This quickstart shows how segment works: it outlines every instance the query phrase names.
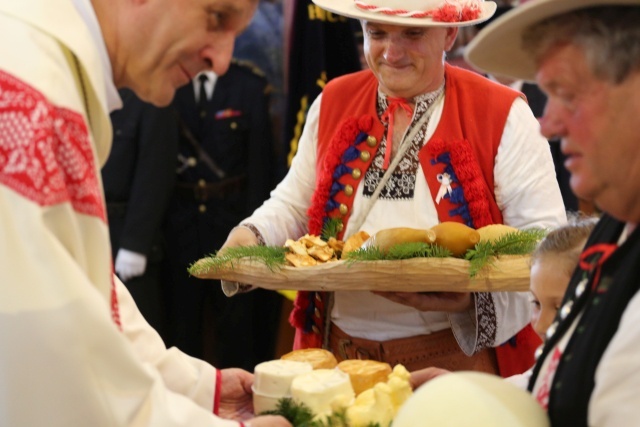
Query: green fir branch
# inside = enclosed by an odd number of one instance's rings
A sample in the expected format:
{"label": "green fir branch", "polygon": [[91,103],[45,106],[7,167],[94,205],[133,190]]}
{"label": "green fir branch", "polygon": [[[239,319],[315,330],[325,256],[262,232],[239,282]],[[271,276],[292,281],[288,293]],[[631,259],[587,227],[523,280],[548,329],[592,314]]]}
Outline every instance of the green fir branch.
{"label": "green fir branch", "polygon": [[285,255],[288,249],[284,247],[268,246],[256,246],[243,246],[226,248],[222,253],[218,252],[191,265],[187,271],[192,275],[204,274],[208,272],[217,272],[223,269],[234,269],[237,263],[240,259],[253,260],[263,263],[271,272],[282,267],[286,264]]}
{"label": "green fir branch", "polygon": [[360,261],[400,260],[415,258],[444,258],[452,256],[450,251],[442,247],[428,243],[418,242],[407,242],[392,246],[386,253],[376,246],[372,246],[356,250],[345,255],[344,259],[349,263]]}
{"label": "green fir branch", "polygon": [[543,229],[529,229],[516,232],[508,233],[498,239],[494,242],[480,242],[472,249],[465,254],[465,259],[470,262],[470,277],[474,277],[483,269],[494,264],[496,257],[502,255],[525,255],[531,253],[535,248],[541,239],[546,235],[547,231]]}
{"label": "green fir branch", "polygon": [[[346,409],[342,409],[338,411],[334,411],[331,415],[324,417],[319,417],[315,420],[315,415],[310,408],[302,403],[297,402],[290,398],[283,398],[278,401],[276,409],[271,411],[266,411],[258,415],[279,415],[285,418],[295,427],[350,427],[346,415]],[[365,427],[382,427],[377,423],[370,423]]]}
{"label": "green fir branch", "polygon": [[332,237],[337,239],[337,237],[342,229],[343,223],[341,219],[337,218],[330,218],[324,225],[320,236],[324,241],[328,241]]}

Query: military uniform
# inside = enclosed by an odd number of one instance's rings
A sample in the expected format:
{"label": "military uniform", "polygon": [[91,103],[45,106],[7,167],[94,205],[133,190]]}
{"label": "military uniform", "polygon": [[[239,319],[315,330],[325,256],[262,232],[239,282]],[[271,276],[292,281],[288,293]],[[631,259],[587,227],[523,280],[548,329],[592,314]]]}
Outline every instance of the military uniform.
{"label": "military uniform", "polygon": [[120,90],[124,108],[111,113],[111,119],[114,130],[113,145],[108,160],[102,170],[113,260],[121,247],[147,256],[147,266],[144,274],[128,280],[126,285],[143,315],[154,328],[163,334],[163,304],[160,277],[160,266],[164,253],[161,226],[164,214],[174,183],[173,165],[177,150],[177,121],[171,109],[155,107],[142,101],[130,90]]}
{"label": "military uniform", "polygon": [[248,63],[234,60],[226,74],[218,77],[212,97],[200,109],[195,99],[194,82],[178,89],[173,104],[180,118],[180,136],[176,186],[170,202],[165,230],[170,252],[167,268],[170,343],[195,356],[204,358],[220,368],[236,366],[252,370],[256,363],[272,358],[282,296],[274,292],[261,290],[235,298],[224,297],[218,282],[199,280],[188,275],[187,267],[198,259],[213,253],[221,247],[231,229],[251,213],[267,198],[273,186],[273,141],[269,113],[269,85],[262,72]]}

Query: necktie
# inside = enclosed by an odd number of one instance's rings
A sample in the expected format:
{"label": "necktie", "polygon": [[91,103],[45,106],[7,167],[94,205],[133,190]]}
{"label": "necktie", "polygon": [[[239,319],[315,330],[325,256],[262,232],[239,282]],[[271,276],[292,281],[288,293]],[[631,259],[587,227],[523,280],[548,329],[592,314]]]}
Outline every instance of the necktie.
{"label": "necktie", "polygon": [[386,140],[386,150],[383,165],[383,169],[386,170],[389,166],[392,150],[395,115],[396,110],[400,108],[405,111],[408,117],[412,116],[413,112],[412,108],[405,99],[399,98],[387,97],[388,106],[381,117],[382,121],[388,123],[388,126]]}
{"label": "necktie", "polygon": [[204,118],[206,115],[206,104],[208,100],[205,86],[208,78],[205,74],[201,74],[198,78],[200,85],[199,89],[198,104],[197,102],[200,118]]}

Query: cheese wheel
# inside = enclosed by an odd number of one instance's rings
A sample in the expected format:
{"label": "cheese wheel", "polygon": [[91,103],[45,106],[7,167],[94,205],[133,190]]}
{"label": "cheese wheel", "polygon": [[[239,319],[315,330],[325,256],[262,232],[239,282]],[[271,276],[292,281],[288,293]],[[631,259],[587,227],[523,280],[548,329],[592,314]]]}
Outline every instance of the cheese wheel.
{"label": "cheese wheel", "polygon": [[449,221],[447,222],[443,222],[431,228],[432,231],[435,232],[435,244],[447,249],[456,257],[460,257],[464,255],[467,250],[471,249],[479,242],[480,238],[478,231],[464,224],[456,222]]}
{"label": "cheese wheel", "polygon": [[254,372],[254,391],[261,394],[274,397],[286,397],[290,396],[290,389],[291,383],[294,377],[302,373],[310,372],[314,369],[310,363],[290,360],[271,360],[256,365]]}
{"label": "cheese wheel", "polygon": [[294,378],[291,385],[291,397],[296,401],[302,403],[311,409],[312,412],[317,415],[328,415],[333,411],[332,402],[335,400],[342,402],[351,403],[355,396],[348,374],[338,369],[317,369],[310,372],[301,374]]}
{"label": "cheese wheel", "polygon": [[376,384],[380,382],[386,382],[390,373],[392,372],[391,366],[387,363],[370,360],[361,360],[356,359],[352,360],[345,360],[339,363],[337,367],[348,374],[354,391],[357,395],[366,390],[371,388]]}
{"label": "cheese wheel", "polygon": [[295,350],[282,356],[281,359],[305,362],[310,363],[313,367],[313,369],[332,369],[336,367],[337,361],[334,355],[327,350],[316,348],[305,349]]}
{"label": "cheese wheel", "polygon": [[516,228],[507,225],[501,224],[491,224],[477,229],[480,236],[480,242],[494,242],[498,240],[507,234],[512,233],[516,233],[520,231]]}

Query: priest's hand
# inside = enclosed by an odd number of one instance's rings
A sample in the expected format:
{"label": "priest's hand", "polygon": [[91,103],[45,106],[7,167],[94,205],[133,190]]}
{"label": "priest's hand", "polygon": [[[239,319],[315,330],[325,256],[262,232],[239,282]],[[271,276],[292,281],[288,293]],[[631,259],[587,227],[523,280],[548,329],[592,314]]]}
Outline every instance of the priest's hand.
{"label": "priest's hand", "polygon": [[221,370],[221,382],[219,408],[219,416],[223,418],[244,421],[254,416],[253,412],[252,387],[254,379],[254,375],[240,368],[231,368]]}
{"label": "priest's hand", "polygon": [[375,294],[397,303],[412,307],[420,311],[462,312],[473,308],[474,300],[471,293],[441,292],[372,292]]}
{"label": "priest's hand", "polygon": [[271,415],[265,416],[254,417],[252,393],[251,389],[254,379],[254,375],[242,369],[234,368],[230,368],[221,370],[221,390],[220,403],[218,415],[223,418],[241,421],[249,421],[244,424],[252,427],[291,427],[291,425],[284,417]]}
{"label": "priest's hand", "polygon": [[425,383],[433,379],[442,375],[450,373],[450,371],[443,369],[435,367],[428,367],[415,371],[411,372],[410,377],[410,382],[411,386],[414,390],[416,389]]}

